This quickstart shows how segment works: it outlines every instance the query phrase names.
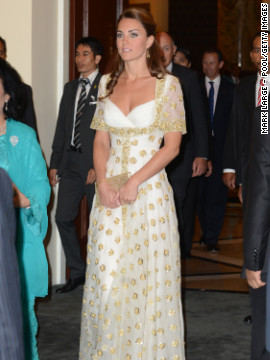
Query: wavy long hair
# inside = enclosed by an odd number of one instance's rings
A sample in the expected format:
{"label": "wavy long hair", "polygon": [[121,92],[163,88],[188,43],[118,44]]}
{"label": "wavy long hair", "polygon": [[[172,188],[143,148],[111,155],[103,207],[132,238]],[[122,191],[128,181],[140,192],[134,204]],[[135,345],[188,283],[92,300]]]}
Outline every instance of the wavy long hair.
{"label": "wavy long hair", "polygon": [[[162,58],[162,52],[160,47],[155,37],[156,29],[156,25],[152,16],[150,12],[144,9],[140,8],[128,8],[121,14],[117,22],[117,28],[120,21],[126,18],[130,19],[134,19],[140,22],[144,28],[148,37],[152,35],[154,38],[153,44],[151,46],[148,50],[148,57],[146,58],[147,66],[149,70],[151,75],[158,78],[162,78],[165,76],[166,72],[163,65]],[[113,91],[113,89],[117,83],[120,76],[124,70],[125,66],[123,61],[117,50],[115,50],[110,65],[110,79],[107,84],[106,93],[107,98]]]}

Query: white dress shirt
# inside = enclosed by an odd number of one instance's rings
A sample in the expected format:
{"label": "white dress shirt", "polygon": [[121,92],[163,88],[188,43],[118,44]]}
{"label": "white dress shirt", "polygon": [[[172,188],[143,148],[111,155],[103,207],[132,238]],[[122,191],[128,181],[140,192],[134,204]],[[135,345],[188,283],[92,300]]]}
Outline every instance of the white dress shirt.
{"label": "white dress shirt", "polygon": [[171,62],[166,68],[166,70],[170,73],[172,73],[173,63]]}
{"label": "white dress shirt", "polygon": [[[257,107],[258,99],[258,95],[260,87],[260,83],[261,77],[259,72],[258,71],[257,76],[255,91],[255,103]],[[266,79],[266,83],[268,94],[269,96],[270,84],[270,76],[268,73],[268,76],[264,79]]]}

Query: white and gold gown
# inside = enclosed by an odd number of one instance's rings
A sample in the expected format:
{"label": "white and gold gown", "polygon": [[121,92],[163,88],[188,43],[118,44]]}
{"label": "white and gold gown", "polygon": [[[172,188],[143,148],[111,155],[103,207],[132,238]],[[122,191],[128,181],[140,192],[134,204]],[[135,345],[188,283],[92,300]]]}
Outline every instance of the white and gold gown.
{"label": "white and gold gown", "polygon": [[[80,360],[185,360],[184,349],[181,295],[180,257],[178,228],[172,189],[167,179],[166,173],[164,169],[140,185],[137,198],[134,203],[111,209],[100,206],[95,195],[90,218],[86,278],[83,300],[80,347]],[[109,131],[111,143],[110,157],[107,163],[106,178],[126,173],[133,174],[148,162],[159,149],[165,132],[186,132],[182,92],[177,78],[167,74],[164,79],[157,79],[155,100],[150,101],[136,107],[126,117],[121,111],[109,98],[99,101],[91,127],[98,130]],[[101,78],[99,96],[105,96],[108,74]]]}

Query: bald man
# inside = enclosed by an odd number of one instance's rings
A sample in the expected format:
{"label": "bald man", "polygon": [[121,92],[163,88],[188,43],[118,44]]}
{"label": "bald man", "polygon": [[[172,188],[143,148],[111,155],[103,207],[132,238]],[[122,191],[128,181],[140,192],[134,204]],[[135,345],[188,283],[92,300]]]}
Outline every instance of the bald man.
{"label": "bald man", "polygon": [[192,178],[198,177],[203,175],[210,176],[212,167],[208,167],[209,151],[209,130],[207,121],[201,92],[196,72],[177,64],[173,63],[173,57],[176,51],[176,47],[173,40],[170,35],[164,32],[159,32],[156,36],[163,53],[163,63],[168,72],[175,76],[179,79],[183,91],[187,128],[187,135],[183,136],[180,152],[177,158],[166,168],[170,182],[173,187],[181,237],[181,248],[182,258],[190,258],[191,254],[192,242],[194,227],[196,200],[196,182],[191,181]]}

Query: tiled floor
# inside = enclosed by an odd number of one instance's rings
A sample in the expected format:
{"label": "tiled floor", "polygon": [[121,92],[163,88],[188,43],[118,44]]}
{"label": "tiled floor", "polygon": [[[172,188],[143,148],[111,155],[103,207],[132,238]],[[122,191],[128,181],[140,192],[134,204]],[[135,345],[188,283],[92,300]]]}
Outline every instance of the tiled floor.
{"label": "tiled floor", "polygon": [[220,250],[218,254],[212,254],[207,251],[206,247],[199,244],[201,233],[199,222],[196,217],[195,233],[193,241],[192,258],[188,260],[182,260],[182,288],[195,289],[220,290],[225,291],[248,292],[249,290],[245,279],[241,279],[241,273],[243,261],[243,251],[242,249],[243,235],[242,209],[240,203],[235,198],[231,198],[236,193],[230,193],[230,199],[227,204],[226,213],[222,230],[219,239],[218,246]]}

